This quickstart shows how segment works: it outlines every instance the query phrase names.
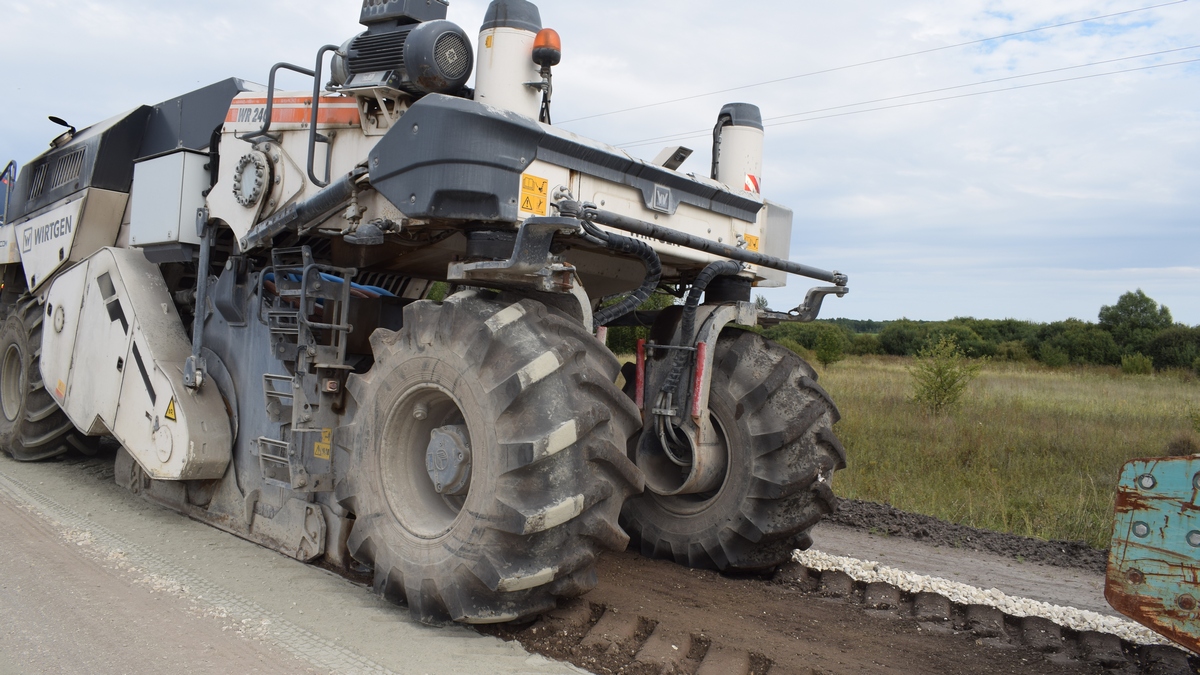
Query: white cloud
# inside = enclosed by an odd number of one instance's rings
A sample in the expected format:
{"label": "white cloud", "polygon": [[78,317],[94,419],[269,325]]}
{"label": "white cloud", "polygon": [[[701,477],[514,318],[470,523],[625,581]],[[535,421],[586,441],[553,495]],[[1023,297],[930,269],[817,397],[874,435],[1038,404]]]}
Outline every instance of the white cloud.
{"label": "white cloud", "polygon": [[[1190,64],[769,128],[764,184],[769,197],[796,209],[794,256],[805,263],[848,272],[852,280],[852,295],[826,302],[826,316],[943,318],[958,315],[1033,318],[1094,317],[1100,305],[1137,286],[1169,306],[1179,320],[1200,324],[1196,271],[1200,260],[1200,64]],[[707,0],[661,0],[657,2],[542,0],[543,20],[563,34],[565,57],[556,74],[556,118],[562,120],[974,40],[1144,6],[1127,0],[962,0],[865,0],[848,4],[771,0],[740,4]],[[281,59],[309,66],[317,46],[341,42],[357,32],[358,0],[181,1],[117,0],[30,3],[0,0],[0,41],[15,58],[0,76],[6,106],[0,158],[30,159],[57,131],[44,117],[57,113],[80,126],[232,75],[263,82],[270,66]],[[770,117],[1200,44],[1200,3],[1187,2],[1105,20],[849,69],[566,125],[570,129],[611,143],[710,128],[722,102],[753,101]],[[1200,49],[913,98],[920,100],[1194,58]],[[453,0],[450,17],[474,35],[487,0]],[[683,169],[704,172],[710,154],[703,133],[682,143],[697,149]],[[767,293],[777,306],[796,305],[810,284],[794,278],[789,289]],[[659,145],[633,148],[639,156],[654,156]],[[309,86],[298,77],[289,86]]]}

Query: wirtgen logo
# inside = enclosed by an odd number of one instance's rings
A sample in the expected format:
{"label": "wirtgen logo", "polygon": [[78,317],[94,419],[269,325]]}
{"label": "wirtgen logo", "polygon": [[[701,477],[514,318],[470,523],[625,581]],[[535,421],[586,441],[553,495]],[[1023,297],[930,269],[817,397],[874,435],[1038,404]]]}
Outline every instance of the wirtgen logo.
{"label": "wirtgen logo", "polygon": [[27,228],[23,233],[23,241],[22,252],[30,252],[32,247],[70,234],[73,229],[73,216],[66,216],[42,226]]}

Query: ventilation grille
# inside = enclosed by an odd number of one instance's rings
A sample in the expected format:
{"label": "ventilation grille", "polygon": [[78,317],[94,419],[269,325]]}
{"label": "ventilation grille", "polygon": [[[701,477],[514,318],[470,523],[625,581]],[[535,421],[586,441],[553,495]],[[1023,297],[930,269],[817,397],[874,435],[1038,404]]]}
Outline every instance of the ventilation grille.
{"label": "ventilation grille", "polygon": [[457,79],[466,75],[471,65],[471,59],[469,55],[469,47],[458,33],[448,32],[440,36],[435,43],[435,60],[438,66],[448,79]]}
{"label": "ventilation grille", "polygon": [[361,35],[354,40],[349,51],[348,64],[351,73],[364,73],[395,70],[403,70],[404,62],[404,45],[411,30],[411,28],[397,31],[372,35],[368,34]]}
{"label": "ventilation grille", "polygon": [[28,199],[33,200],[41,196],[44,192],[46,175],[50,164],[46,163],[35,168],[29,190]]}
{"label": "ventilation grille", "polygon": [[56,189],[79,179],[83,167],[86,151],[82,148],[58,159],[54,167],[50,189]]}
{"label": "ventilation grille", "polygon": [[35,168],[28,195],[29,200],[37,199],[47,192],[55,190],[78,180],[82,173],[86,156],[86,148],[81,148],[73,152],[50,160]]}

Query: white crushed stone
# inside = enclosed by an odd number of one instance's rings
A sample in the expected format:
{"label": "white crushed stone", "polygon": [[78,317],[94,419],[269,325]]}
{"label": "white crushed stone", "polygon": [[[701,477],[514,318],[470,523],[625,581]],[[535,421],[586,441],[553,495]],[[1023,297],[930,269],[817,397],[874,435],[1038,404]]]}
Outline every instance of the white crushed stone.
{"label": "white crushed stone", "polygon": [[1111,634],[1134,644],[1174,644],[1146,628],[1133,622],[1087,610],[1061,606],[1025,598],[1010,596],[995,588],[985,590],[966,584],[936,577],[922,575],[884,566],[877,562],[833,555],[810,549],[793,553],[793,560],[808,568],[819,571],[842,571],[856,581],[867,583],[884,582],[909,593],[928,592],[940,595],[957,604],[990,606],[1014,617],[1040,617],[1075,631],[1093,631]]}

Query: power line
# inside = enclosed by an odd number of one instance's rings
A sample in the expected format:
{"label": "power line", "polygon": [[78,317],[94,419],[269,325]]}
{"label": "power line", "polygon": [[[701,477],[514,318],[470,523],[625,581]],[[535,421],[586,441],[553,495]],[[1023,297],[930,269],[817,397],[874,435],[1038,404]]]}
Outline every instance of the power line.
{"label": "power line", "polygon": [[[764,126],[779,126],[866,113],[907,107],[997,93],[999,93],[1108,76],[1200,62],[1200,58],[1192,59],[1094,74],[1080,76],[997,89],[938,98],[845,112],[802,119],[771,123]],[[711,134],[711,130],[703,130],[678,138],[673,138],[669,140],[683,140],[687,138],[703,137]],[[662,138],[617,146],[625,148],[663,142]]]}
{"label": "power line", "polygon": [[[1177,48],[1057,68],[1029,73],[939,88],[906,94],[869,100],[766,118],[763,122],[768,122],[866,105],[972,87],[1078,69],[1190,50],[1200,48],[1200,44],[1186,47]],[[617,147],[635,147],[642,144],[687,138],[691,138],[702,133],[711,133],[711,130],[702,129],[644,139],[621,144]]]}
{"label": "power line", "polygon": [[616,110],[584,116],[560,122],[559,125],[656,107],[772,84],[897,60],[957,48],[1085,23],[1102,20],[1184,3],[1190,0],[1174,0],[1169,2],[1102,15],[1001,35],[872,60],[805,73],[781,78],[688,96]]}

